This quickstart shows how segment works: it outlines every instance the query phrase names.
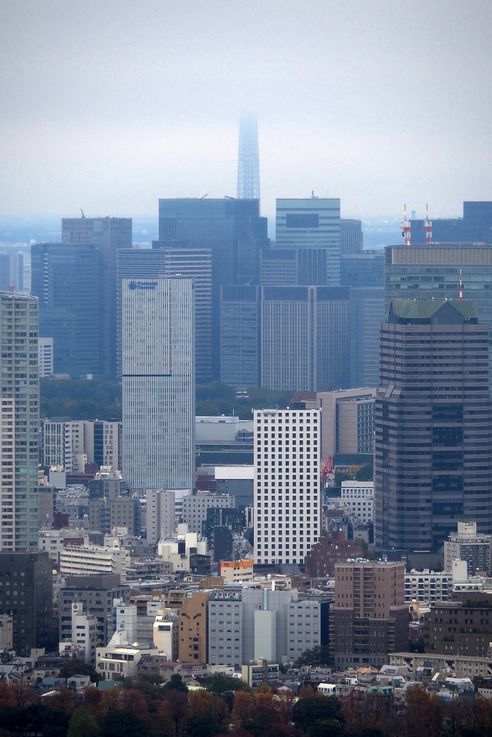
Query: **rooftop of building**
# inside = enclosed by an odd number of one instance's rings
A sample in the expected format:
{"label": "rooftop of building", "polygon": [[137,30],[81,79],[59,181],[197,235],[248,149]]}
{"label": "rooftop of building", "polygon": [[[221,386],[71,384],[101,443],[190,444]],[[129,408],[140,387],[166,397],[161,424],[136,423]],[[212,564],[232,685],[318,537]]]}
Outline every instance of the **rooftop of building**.
{"label": "rooftop of building", "polygon": [[454,300],[427,298],[421,298],[417,299],[393,299],[391,303],[389,314],[388,322],[405,322],[422,321],[427,322],[437,320],[438,322],[446,324],[456,322],[457,318],[460,322],[478,322],[478,315],[472,302],[468,300],[462,300],[458,299]]}

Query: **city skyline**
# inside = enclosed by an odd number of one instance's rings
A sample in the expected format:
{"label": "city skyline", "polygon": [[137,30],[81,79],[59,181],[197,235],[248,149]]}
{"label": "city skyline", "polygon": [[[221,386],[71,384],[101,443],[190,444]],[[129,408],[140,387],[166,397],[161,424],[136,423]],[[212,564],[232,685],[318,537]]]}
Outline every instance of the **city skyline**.
{"label": "city skyline", "polygon": [[[404,202],[421,216],[427,201],[433,218],[456,214],[463,199],[488,199],[492,176],[482,161],[490,142],[490,105],[487,53],[492,6],[481,0],[468,5],[456,0],[414,4],[411,14],[402,2],[354,3],[304,2],[300,26],[298,2],[238,5],[216,0],[205,8],[192,1],[190,23],[178,3],[146,1],[137,8],[127,2],[99,4],[97,15],[77,0],[62,12],[56,0],[42,4],[5,2],[2,9],[0,56],[5,71],[0,83],[3,102],[2,130],[4,178],[0,192],[3,216],[26,213],[76,215],[80,206],[89,212],[117,215],[151,214],[157,197],[235,194],[238,122],[245,108],[258,117],[262,211],[272,216],[275,197],[324,196],[342,198],[344,216],[399,216]],[[86,53],[88,37],[92,55]]]}

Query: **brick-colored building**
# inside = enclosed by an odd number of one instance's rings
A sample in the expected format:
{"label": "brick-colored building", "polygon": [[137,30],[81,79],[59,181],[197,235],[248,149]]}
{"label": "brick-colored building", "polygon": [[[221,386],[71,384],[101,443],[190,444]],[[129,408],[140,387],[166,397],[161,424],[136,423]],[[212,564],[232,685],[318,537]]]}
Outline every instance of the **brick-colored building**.
{"label": "brick-colored building", "polygon": [[485,657],[489,656],[489,645],[492,640],[492,592],[475,592],[469,591],[455,593],[452,600],[434,603],[431,607],[430,616],[424,631],[425,651],[433,653]]}
{"label": "brick-colored building", "polygon": [[181,607],[179,623],[179,649],[178,647],[179,660],[183,663],[196,663],[205,664],[207,660],[208,603],[210,596],[210,592],[189,592],[184,598]]}
{"label": "brick-colored building", "polygon": [[343,668],[366,664],[378,666],[388,661],[388,653],[404,650],[408,647],[408,629],[409,619],[408,606],[404,602],[404,564],[399,562],[395,563],[386,563],[363,560],[355,560],[335,564],[335,604],[330,609],[330,646],[336,667]]}

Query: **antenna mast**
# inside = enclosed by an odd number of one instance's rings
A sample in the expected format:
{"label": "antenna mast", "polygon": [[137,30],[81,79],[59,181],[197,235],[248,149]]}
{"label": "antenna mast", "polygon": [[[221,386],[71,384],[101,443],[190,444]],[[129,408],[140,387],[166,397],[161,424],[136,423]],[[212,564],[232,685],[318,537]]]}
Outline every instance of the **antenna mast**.
{"label": "antenna mast", "polygon": [[431,245],[433,241],[432,225],[432,221],[429,220],[429,215],[428,204],[426,204],[425,215],[424,225],[425,241],[425,245]]}
{"label": "antenna mast", "polygon": [[463,301],[463,296],[464,286],[462,276],[462,269],[460,268],[459,272],[458,293],[459,302]]}
{"label": "antenna mast", "polygon": [[407,214],[407,207],[405,202],[404,207],[402,225],[402,233],[403,241],[405,246],[411,246],[411,225],[408,219]]}

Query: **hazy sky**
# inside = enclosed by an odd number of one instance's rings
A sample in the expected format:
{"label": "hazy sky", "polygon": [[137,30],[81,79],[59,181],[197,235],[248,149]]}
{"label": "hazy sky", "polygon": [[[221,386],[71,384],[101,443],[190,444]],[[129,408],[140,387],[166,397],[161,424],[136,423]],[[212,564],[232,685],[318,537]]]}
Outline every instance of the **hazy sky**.
{"label": "hazy sky", "polygon": [[340,196],[345,216],[399,216],[404,201],[421,214],[427,200],[433,216],[460,214],[462,199],[492,199],[492,0],[227,0],[0,0],[0,214],[46,214],[77,215],[79,206],[88,214],[157,215],[157,197],[235,195],[238,117],[242,111],[255,111],[259,120],[262,211],[272,215],[276,196],[308,196],[313,189],[321,196]]}

